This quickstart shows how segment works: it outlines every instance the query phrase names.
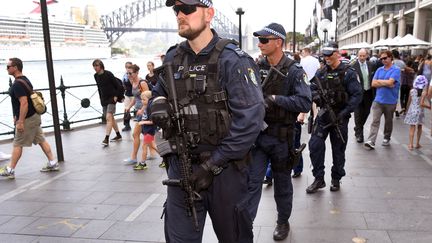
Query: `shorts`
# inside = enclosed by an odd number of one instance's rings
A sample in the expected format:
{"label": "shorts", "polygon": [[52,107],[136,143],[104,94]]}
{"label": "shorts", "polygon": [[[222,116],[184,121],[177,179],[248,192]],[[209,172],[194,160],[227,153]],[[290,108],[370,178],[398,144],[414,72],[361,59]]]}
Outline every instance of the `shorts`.
{"label": "shorts", "polygon": [[144,138],[143,139],[144,143],[150,143],[154,141],[154,135],[148,134],[144,134]]}
{"label": "shorts", "polygon": [[104,114],[108,113],[115,114],[116,110],[116,104],[108,104],[107,106],[103,106],[103,112]]}
{"label": "shorts", "polygon": [[13,146],[26,147],[31,147],[32,143],[36,145],[41,143],[45,141],[45,139],[41,126],[41,116],[36,113],[30,117],[26,118],[24,122],[24,132],[18,132],[16,129],[15,133],[15,137],[13,141]]}

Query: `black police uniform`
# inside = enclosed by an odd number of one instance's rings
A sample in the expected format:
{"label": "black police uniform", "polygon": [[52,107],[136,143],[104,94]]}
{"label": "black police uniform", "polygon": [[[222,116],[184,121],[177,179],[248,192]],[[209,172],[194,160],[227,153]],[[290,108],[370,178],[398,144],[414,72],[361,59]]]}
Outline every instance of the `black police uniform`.
{"label": "black police uniform", "polygon": [[[344,166],[345,164],[345,153],[348,136],[348,123],[351,116],[350,113],[354,111],[362,99],[362,89],[359,82],[358,77],[354,70],[347,65],[341,62],[339,66],[333,70],[327,65],[316,73],[315,79],[312,80],[311,85],[312,94],[314,102],[321,108],[315,121],[313,130],[309,142],[310,158],[313,165],[313,177],[323,179],[325,173],[324,169],[325,153],[325,140],[329,134],[332,148],[333,164],[331,171],[331,179],[338,182],[345,174]],[[329,112],[322,108],[324,101],[319,97],[318,92],[319,89],[316,83],[318,79],[326,93],[328,93],[332,101],[330,102],[337,118],[337,125],[345,142],[342,141],[335,126],[331,126],[332,121],[329,117]]]}
{"label": "black police uniform", "polygon": [[[263,92],[266,97],[266,112],[265,121],[268,126],[265,130],[260,133],[255,146],[252,152],[253,156],[253,162],[250,167],[250,175],[249,192],[251,197],[249,211],[253,218],[256,216],[262,190],[262,182],[270,158],[274,181],[274,197],[276,202],[278,214],[277,219],[277,225],[287,224],[292,210],[292,201],[293,191],[291,179],[291,170],[293,166],[290,160],[290,149],[293,149],[294,133],[294,124],[300,112],[309,112],[312,103],[310,87],[307,83],[306,75],[300,64],[294,62],[284,55],[275,68],[288,76],[284,78],[280,75],[277,80],[267,81],[273,83],[263,83]],[[268,75],[270,68],[270,64],[265,60],[259,63],[260,72],[264,79]],[[269,101],[270,94],[276,96],[274,101]]]}
{"label": "black police uniform", "polygon": [[[213,177],[213,182],[207,189],[200,192],[202,200],[195,202],[199,227],[197,232],[191,218],[187,214],[187,207],[185,203],[185,193],[180,187],[168,186],[167,199],[165,211],[165,235],[167,242],[201,242],[203,229],[207,211],[211,217],[214,230],[220,242],[253,242],[252,221],[247,211],[248,187],[248,171],[247,162],[249,152],[262,127],[265,110],[258,73],[258,69],[252,58],[241,50],[235,44],[219,45],[221,41],[214,30],[212,30],[214,36],[210,43],[196,55],[187,42],[183,42],[176,47],[168,50],[163,64],[173,63],[175,84],[179,102],[185,115],[185,125],[192,161],[193,172],[197,172],[205,161],[223,169],[221,173]],[[175,152],[164,157],[168,164],[167,174],[169,179],[181,179],[179,156]],[[166,90],[163,86],[165,81],[159,80],[153,91],[153,96],[164,96],[169,98]],[[176,137],[168,131],[165,138],[169,141]]]}

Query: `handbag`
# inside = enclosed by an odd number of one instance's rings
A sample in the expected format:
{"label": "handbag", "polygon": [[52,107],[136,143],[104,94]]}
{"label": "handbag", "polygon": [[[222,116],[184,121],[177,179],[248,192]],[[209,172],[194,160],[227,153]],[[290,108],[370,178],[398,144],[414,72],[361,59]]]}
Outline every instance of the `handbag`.
{"label": "handbag", "polygon": [[32,102],[32,104],[36,112],[36,113],[40,114],[40,115],[45,113],[47,109],[46,104],[45,106],[44,99],[42,93],[37,91],[33,91],[31,87],[25,81],[20,79],[16,79],[16,80],[25,86],[30,95],[30,98]]}

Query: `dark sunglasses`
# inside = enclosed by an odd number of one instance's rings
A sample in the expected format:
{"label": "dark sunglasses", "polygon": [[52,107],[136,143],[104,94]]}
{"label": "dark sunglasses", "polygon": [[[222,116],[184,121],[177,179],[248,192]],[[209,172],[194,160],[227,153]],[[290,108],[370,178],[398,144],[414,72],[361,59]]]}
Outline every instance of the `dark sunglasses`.
{"label": "dark sunglasses", "polygon": [[7,65],[7,69],[9,69],[9,68],[14,66],[10,65]]}
{"label": "dark sunglasses", "polygon": [[389,57],[381,57],[380,60],[382,61],[387,59]]}
{"label": "dark sunglasses", "polygon": [[131,75],[135,72],[128,72],[127,75]]}
{"label": "dark sunglasses", "polygon": [[270,38],[262,37],[258,37],[259,42],[262,44],[266,44],[271,40],[275,40],[280,38]]}
{"label": "dark sunglasses", "polygon": [[176,16],[178,15],[180,11],[184,14],[187,15],[191,14],[197,11],[197,7],[202,7],[199,5],[191,5],[183,4],[181,5],[174,5],[173,8],[174,11]]}

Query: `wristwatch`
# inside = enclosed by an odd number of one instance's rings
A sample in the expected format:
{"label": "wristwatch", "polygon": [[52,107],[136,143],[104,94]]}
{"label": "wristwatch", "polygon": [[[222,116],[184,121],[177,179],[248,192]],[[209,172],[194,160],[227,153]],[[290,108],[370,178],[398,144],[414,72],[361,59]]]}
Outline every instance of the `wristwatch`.
{"label": "wristwatch", "polygon": [[223,169],[222,167],[216,166],[209,162],[211,161],[208,160],[200,165],[207,171],[209,171],[215,176],[219,175],[222,171]]}

